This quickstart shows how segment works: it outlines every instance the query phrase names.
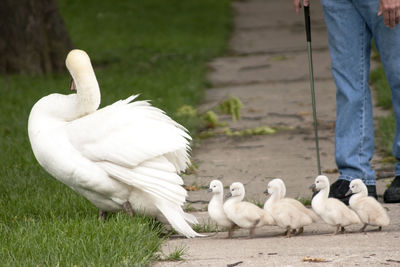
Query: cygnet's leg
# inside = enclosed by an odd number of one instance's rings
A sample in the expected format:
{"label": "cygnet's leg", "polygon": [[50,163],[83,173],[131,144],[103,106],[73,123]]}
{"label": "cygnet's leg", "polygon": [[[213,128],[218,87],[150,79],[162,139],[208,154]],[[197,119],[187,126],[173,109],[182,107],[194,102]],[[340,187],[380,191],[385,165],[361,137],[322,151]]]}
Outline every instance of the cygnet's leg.
{"label": "cygnet's leg", "polygon": [[336,229],[334,233],[331,235],[336,235],[339,231],[340,227],[341,227],[339,223],[337,226],[336,224]]}
{"label": "cygnet's leg", "polygon": [[250,229],[249,234],[249,238],[253,238],[254,237],[254,233],[256,226],[259,222],[261,220],[257,219],[259,220],[256,220],[252,227]]}
{"label": "cygnet's leg", "polygon": [[287,226],[287,233],[286,237],[289,238],[291,237],[291,227],[289,226]]}
{"label": "cygnet's leg", "polygon": [[304,227],[301,227],[297,230],[296,235],[299,235],[303,233],[304,231]]}
{"label": "cygnet's leg", "polygon": [[228,234],[227,238],[230,239],[233,237],[233,231],[235,226],[231,226],[228,230]]}
{"label": "cygnet's leg", "polygon": [[107,212],[103,210],[99,210],[98,217],[99,220],[105,220],[107,217]]}
{"label": "cygnet's leg", "polygon": [[359,232],[364,232],[364,231],[367,226],[367,224],[364,224],[362,228],[360,228]]}
{"label": "cygnet's leg", "polygon": [[131,205],[127,200],[124,204],[123,202],[123,208],[126,213],[131,217],[133,217],[135,213]]}

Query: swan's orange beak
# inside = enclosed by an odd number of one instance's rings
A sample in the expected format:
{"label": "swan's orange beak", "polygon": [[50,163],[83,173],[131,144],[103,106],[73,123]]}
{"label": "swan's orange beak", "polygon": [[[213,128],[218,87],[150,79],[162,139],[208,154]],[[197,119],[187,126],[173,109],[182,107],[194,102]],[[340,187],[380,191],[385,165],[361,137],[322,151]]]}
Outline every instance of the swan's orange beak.
{"label": "swan's orange beak", "polygon": [[76,89],[75,84],[73,79],[71,78],[70,86],[70,90],[72,91],[76,91]]}

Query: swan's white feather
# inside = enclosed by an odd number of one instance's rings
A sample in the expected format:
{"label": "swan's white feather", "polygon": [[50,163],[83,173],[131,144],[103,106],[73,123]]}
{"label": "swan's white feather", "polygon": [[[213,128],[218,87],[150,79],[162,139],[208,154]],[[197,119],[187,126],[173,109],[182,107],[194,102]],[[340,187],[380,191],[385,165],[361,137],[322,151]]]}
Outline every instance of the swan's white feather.
{"label": "swan's white feather", "polygon": [[190,136],[186,133],[184,129],[158,109],[149,105],[148,101],[142,101],[128,102],[133,100],[133,96],[124,101],[119,101],[111,105],[101,109],[91,114],[70,122],[66,128],[71,144],[81,152],[86,157],[94,161],[108,161],[126,167],[135,167],[148,159],[165,154],[167,158],[171,160],[178,172],[183,171],[187,166],[189,162],[189,158],[186,151],[189,149],[189,144]]}
{"label": "swan's white feather", "polygon": [[188,237],[200,236],[187,223],[197,223],[196,217],[186,213],[182,209],[187,193],[182,186],[183,182],[178,173],[186,169],[189,163],[189,136],[186,129],[171,119],[161,110],[150,105],[148,101],[134,101],[137,94],[96,111],[100,101],[100,91],[89,58],[85,52],[80,50],[73,50],[68,55],[66,64],[77,86],[77,94],[66,95],[54,94],[42,98],[33,106],[28,123],[28,132],[33,151],[40,165],[56,178],[84,196],[100,209],[104,211],[120,210],[126,202],[130,203],[134,210],[142,210],[146,213],[167,220],[177,231]]}

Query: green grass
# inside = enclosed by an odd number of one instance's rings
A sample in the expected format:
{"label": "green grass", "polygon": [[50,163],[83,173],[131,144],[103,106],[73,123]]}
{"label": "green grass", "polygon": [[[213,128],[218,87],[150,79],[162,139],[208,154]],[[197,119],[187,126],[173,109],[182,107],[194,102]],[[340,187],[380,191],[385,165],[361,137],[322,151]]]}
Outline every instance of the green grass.
{"label": "green grass", "polygon": [[[394,137],[395,129],[395,120],[393,112],[389,116],[378,118],[378,126],[376,130],[376,136],[377,144],[380,150],[383,151],[386,156],[392,156],[392,146]],[[392,103],[390,86],[388,84],[382,65],[371,72],[371,79],[372,86],[376,92],[377,101],[377,105],[385,109],[392,109]]]}
{"label": "green grass", "polygon": [[392,156],[392,147],[394,138],[395,128],[395,119],[393,114],[390,115],[386,117],[383,117],[378,119],[378,128],[376,132],[376,136],[379,146],[380,149],[388,156]]}
{"label": "green grass", "polygon": [[382,66],[380,66],[373,71],[372,70],[370,79],[376,92],[376,95],[377,105],[385,109],[391,109],[392,107],[391,91],[385,75],[384,70]]}
{"label": "green grass", "polygon": [[[85,199],[51,177],[37,163],[31,151],[26,129],[29,112],[34,103],[43,96],[55,92],[69,94],[69,74],[48,75],[43,77],[14,75],[0,77],[0,252],[1,264],[5,266],[74,266],[127,266],[148,264],[163,242],[161,235],[162,227],[150,218],[138,217],[133,220],[122,214],[111,216],[109,220],[102,222],[97,221],[97,209]],[[75,1],[61,0],[59,4],[71,38],[76,48],[86,50],[91,57],[102,92],[102,107],[139,92],[142,99],[151,99],[154,105],[163,109],[173,118],[181,105],[196,106],[202,98],[207,84],[205,80],[206,62],[224,52],[230,31],[231,13],[229,0],[185,0],[109,1],[105,0]],[[198,121],[184,118],[177,119],[195,133]]]}

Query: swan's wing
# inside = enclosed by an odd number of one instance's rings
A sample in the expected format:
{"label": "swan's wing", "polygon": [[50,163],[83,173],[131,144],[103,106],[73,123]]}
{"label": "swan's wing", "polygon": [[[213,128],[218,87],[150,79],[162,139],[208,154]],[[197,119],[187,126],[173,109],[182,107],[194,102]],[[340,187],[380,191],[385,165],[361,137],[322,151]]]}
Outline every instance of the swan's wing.
{"label": "swan's wing", "polygon": [[129,168],[135,167],[149,159],[163,155],[175,166],[178,172],[185,170],[189,162],[189,158],[188,154],[190,137],[184,128],[170,118],[162,111],[152,106],[146,101],[140,101],[130,102],[137,96],[133,96],[127,99],[119,101],[111,105],[101,109],[93,113],[71,122],[66,126],[68,137],[75,148],[84,156],[94,161],[105,161]]}
{"label": "swan's wing", "polygon": [[184,183],[177,173],[184,170],[189,162],[189,143],[190,137],[184,128],[171,119],[160,110],[152,106],[146,101],[130,102],[137,96],[133,96],[125,100],[119,101],[98,111],[67,124],[66,131],[70,142],[79,153],[99,166],[115,179],[125,184],[132,186],[145,192],[152,198],[154,204],[163,214],[177,231],[189,237],[198,236],[185,221],[196,223],[197,221],[194,216],[184,213],[182,207],[187,194],[185,189],[180,186]]}

